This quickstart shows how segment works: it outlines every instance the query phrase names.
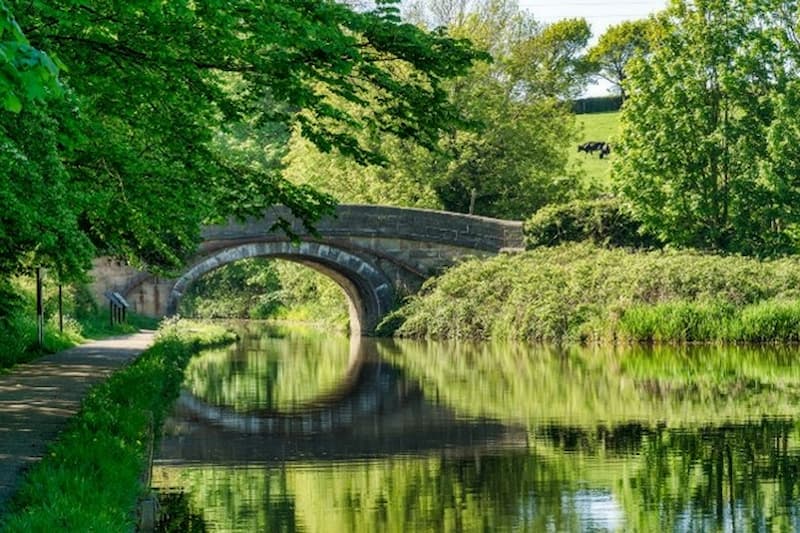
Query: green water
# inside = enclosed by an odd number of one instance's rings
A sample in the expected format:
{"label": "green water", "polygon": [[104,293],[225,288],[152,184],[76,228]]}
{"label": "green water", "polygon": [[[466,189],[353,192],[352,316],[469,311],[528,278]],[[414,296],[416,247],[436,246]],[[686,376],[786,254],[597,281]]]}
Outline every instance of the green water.
{"label": "green water", "polygon": [[235,347],[199,355],[187,370],[184,391],[169,421],[154,464],[153,485],[162,493],[175,530],[252,531],[544,531],[800,531],[800,418],[800,350],[754,348],[564,349],[520,345],[404,342],[346,338],[312,331],[266,328],[249,330]]}

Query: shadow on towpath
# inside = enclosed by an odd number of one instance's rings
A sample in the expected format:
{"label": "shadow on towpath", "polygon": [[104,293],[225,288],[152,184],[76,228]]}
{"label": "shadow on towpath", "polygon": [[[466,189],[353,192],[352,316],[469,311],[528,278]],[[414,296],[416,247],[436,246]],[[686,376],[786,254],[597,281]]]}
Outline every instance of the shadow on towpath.
{"label": "shadow on towpath", "polygon": [[0,516],[4,510],[27,467],[41,458],[45,452],[48,444],[55,439],[71,417],[79,410],[82,399],[91,387],[101,382],[117,369],[134,359],[152,344],[154,331],[143,331],[135,334],[99,340],[43,357],[35,361],[15,367],[11,373],[0,376]]}

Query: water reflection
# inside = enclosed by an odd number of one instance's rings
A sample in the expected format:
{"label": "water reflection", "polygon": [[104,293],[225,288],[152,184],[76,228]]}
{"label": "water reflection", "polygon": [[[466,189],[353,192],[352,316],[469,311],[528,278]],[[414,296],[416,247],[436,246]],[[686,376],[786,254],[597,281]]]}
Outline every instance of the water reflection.
{"label": "water reflection", "polygon": [[[408,379],[400,366],[379,358],[376,340],[357,337],[350,341],[349,365],[336,386],[323,391],[301,403],[294,403],[284,409],[263,407],[242,397],[251,391],[251,387],[237,388],[227,399],[227,404],[219,404],[220,396],[214,396],[214,404],[192,391],[208,391],[195,365],[189,369],[187,382],[190,386],[182,391],[172,418],[167,421],[166,434],[161,444],[160,462],[199,462],[220,464],[318,458],[354,459],[443,451],[452,456],[464,449],[471,454],[482,449],[517,447],[527,449],[527,433],[522,426],[475,417],[461,418],[451,408],[426,398],[416,381]],[[231,359],[237,365],[241,348],[231,349]],[[308,389],[315,390],[317,380],[308,381]],[[218,380],[218,374],[209,374],[209,379]],[[251,408],[243,411],[240,406],[250,404]],[[218,354],[214,352],[215,364],[219,363]],[[256,374],[260,367],[257,363],[253,367]],[[267,384],[273,391],[278,385]]]}
{"label": "water reflection", "polygon": [[[186,489],[191,507],[210,529],[240,531],[800,531],[800,433],[795,414],[800,386],[796,349],[718,349],[563,350],[516,345],[327,341],[313,357],[308,350],[281,349],[284,359],[298,352],[308,363],[277,362],[285,368],[301,368],[301,378],[278,372],[273,383],[254,370],[253,387],[280,387],[283,378],[298,392],[287,402],[247,401],[245,390],[203,383],[231,373],[190,371],[186,389],[164,436],[154,477],[157,487]],[[320,377],[339,372],[339,382]],[[334,363],[327,361],[328,350],[337,355]],[[229,392],[203,395],[208,390]]]}
{"label": "water reflection", "polygon": [[229,348],[207,351],[192,360],[186,370],[185,387],[191,394],[208,404],[223,406],[239,411],[288,409],[301,407],[310,400],[321,396],[343,386],[358,373],[358,366],[362,359],[358,347],[358,337],[350,341],[345,335],[327,334],[311,328],[294,327],[290,328],[261,323],[254,323],[242,328],[242,341]]}

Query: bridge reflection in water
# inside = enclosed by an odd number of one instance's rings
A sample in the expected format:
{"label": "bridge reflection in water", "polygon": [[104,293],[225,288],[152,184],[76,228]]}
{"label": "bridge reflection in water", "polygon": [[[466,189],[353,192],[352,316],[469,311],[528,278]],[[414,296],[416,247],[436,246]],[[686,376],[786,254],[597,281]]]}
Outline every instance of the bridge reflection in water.
{"label": "bridge reflection in water", "polygon": [[[799,349],[762,349],[738,347],[594,349],[509,345],[353,341],[320,335],[312,344],[307,337],[283,333],[280,339],[268,334],[236,352],[200,355],[187,372],[187,387],[163,440],[153,477],[156,487],[185,492],[181,509],[216,531],[800,531],[800,424],[795,413],[800,391]],[[691,370],[692,387],[680,387],[680,377]]]}
{"label": "bridge reflection in water", "polygon": [[182,392],[172,417],[168,420],[156,463],[164,465],[174,463],[227,464],[318,459],[343,460],[443,452],[449,456],[470,455],[498,450],[527,449],[527,433],[522,426],[507,425],[488,419],[461,419],[450,409],[426,398],[418,383],[406,377],[402,369],[379,358],[374,339],[354,337],[351,342],[351,356],[346,374],[336,388],[309,401],[286,410],[256,409],[239,412],[232,408],[210,404],[186,390]]}

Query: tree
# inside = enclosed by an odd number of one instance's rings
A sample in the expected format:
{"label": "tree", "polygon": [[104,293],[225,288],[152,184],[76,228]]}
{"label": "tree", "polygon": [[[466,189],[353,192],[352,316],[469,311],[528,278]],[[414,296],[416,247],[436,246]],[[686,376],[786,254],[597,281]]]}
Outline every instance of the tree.
{"label": "tree", "polygon": [[644,19],[633,21],[625,21],[617,25],[610,26],[593,47],[587,52],[587,60],[598,76],[612,84],[619,93],[624,101],[626,97],[624,84],[628,62],[637,54],[646,54],[649,49],[649,42],[648,33],[651,21]]}
{"label": "tree", "polygon": [[[70,68],[62,77],[74,94],[77,111],[68,117],[77,126],[57,137],[60,160],[66,172],[65,180],[75,199],[63,224],[72,224],[102,252],[125,257],[138,265],[165,270],[176,269],[198,241],[200,222],[259,213],[271,205],[284,204],[309,224],[332,207],[332,199],[307,187],[293,185],[282,178],[279,169],[244,165],[223,151],[220,134],[239,123],[283,125],[287,129],[297,128],[323,151],[335,150],[362,163],[382,161],[382,156],[360,144],[355,131],[386,132],[430,146],[460,119],[447,101],[442,81],[462,73],[479,55],[464,42],[401,23],[393,1],[380,1],[374,9],[358,12],[331,0],[253,2],[242,0],[214,4],[187,1],[85,2],[35,0],[8,3],[37,49],[52,50]],[[34,140],[20,137],[15,144],[25,146]]]}
{"label": "tree", "polygon": [[481,5],[481,0],[416,0],[407,3],[405,7],[404,17],[409,20],[418,25],[436,28],[462,24],[469,13],[475,11],[476,4]]}
{"label": "tree", "polygon": [[467,75],[448,83],[452,101],[472,122],[483,125],[477,130],[459,129],[439,143],[443,154],[429,157],[431,182],[444,207],[449,210],[506,218],[524,218],[545,204],[564,200],[579,189],[575,177],[566,172],[567,146],[574,136],[574,121],[564,101],[581,88],[579,52],[588,39],[589,31],[585,20],[574,19],[543,26],[525,12],[520,11],[516,1],[490,0],[484,2],[460,24],[450,27],[451,35],[469,39],[492,54],[493,61],[478,63]]}
{"label": "tree", "polygon": [[781,1],[705,0],[692,3],[675,0],[658,19],[657,34],[649,58],[634,58],[628,65],[628,100],[622,111],[622,127],[613,174],[617,185],[642,223],[667,241],[684,246],[746,254],[769,255],[795,252],[800,234],[800,190],[797,178],[797,147],[800,141],[800,121],[797,95],[800,47],[794,34],[794,25],[779,17],[780,13],[796,13],[797,3]]}
{"label": "tree", "polygon": [[589,25],[584,18],[574,18],[561,20],[544,26],[538,31],[521,39],[514,45],[508,60],[510,73],[517,78],[518,88],[531,97],[550,97],[565,100],[574,99],[582,93],[587,83],[590,73],[590,65],[586,60],[583,53],[591,36]]}
{"label": "tree", "polygon": [[80,204],[80,193],[72,188],[60,154],[70,135],[73,100],[64,91],[58,80],[57,62],[40,50],[31,46],[5,3],[0,0],[0,56],[3,60],[0,69],[0,105],[5,111],[0,116],[0,165],[4,174],[0,184],[0,203],[3,207],[0,217],[0,290],[4,291],[4,301],[0,303],[0,316],[6,316],[9,292],[6,283],[6,276],[36,266],[52,267],[61,281],[79,277],[86,270],[91,253],[90,242],[79,229],[75,208]]}
{"label": "tree", "polygon": [[[475,214],[511,218],[524,218],[543,205],[569,197],[579,189],[575,177],[566,172],[567,148],[574,135],[574,120],[563,100],[578,89],[579,80],[575,74],[579,60],[578,51],[589,36],[586,21],[573,20],[544,27],[520,9],[514,0],[489,0],[471,3],[472,11],[463,12],[464,2],[432,0],[416,4],[420,25],[431,19],[447,25],[449,34],[457,39],[467,39],[478,48],[488,50],[494,60],[478,62],[467,74],[444,83],[451,105],[463,115],[472,126],[457,128],[441,139],[435,150],[426,150],[390,135],[364,141],[378,144],[389,157],[389,163],[383,167],[358,167],[342,159],[324,156],[295,141],[287,157],[289,176],[321,187],[342,199],[430,207],[466,212],[472,207]],[[444,19],[444,13],[450,13],[451,19]]]}
{"label": "tree", "polygon": [[192,284],[180,304],[180,315],[207,318],[269,318],[277,311],[281,304],[278,295],[281,288],[280,280],[273,264],[264,258],[251,258],[224,265],[208,273]]}
{"label": "tree", "polygon": [[70,177],[61,160],[61,143],[70,136],[70,101],[56,102],[27,105],[14,114],[5,112],[0,120],[0,168],[4,169],[0,184],[0,286],[6,276],[40,266],[52,268],[61,281],[73,280],[81,277],[89,265],[93,249],[86,235],[79,228],[78,213],[82,204],[84,191],[73,188]]}

